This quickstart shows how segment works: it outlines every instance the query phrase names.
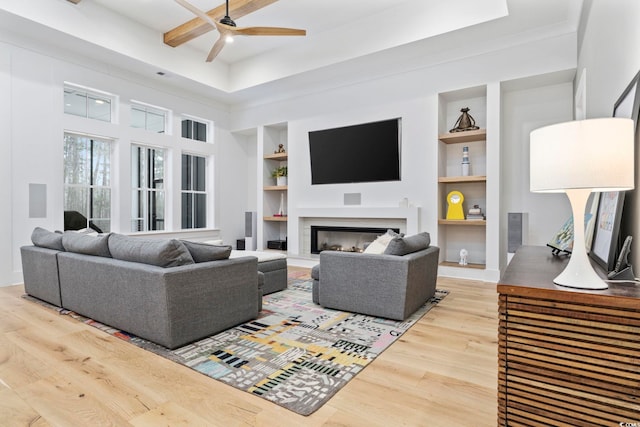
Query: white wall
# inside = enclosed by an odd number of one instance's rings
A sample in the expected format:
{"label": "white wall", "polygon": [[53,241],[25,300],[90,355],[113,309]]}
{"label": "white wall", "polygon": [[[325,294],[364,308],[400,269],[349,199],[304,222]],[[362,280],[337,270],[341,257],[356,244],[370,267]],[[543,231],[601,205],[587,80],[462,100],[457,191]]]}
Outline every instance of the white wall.
{"label": "white wall", "polygon": [[[164,147],[168,154],[168,168],[174,172],[166,183],[167,193],[172,195],[172,202],[167,204],[167,231],[180,229],[180,158],[182,151],[208,156],[210,171],[208,184],[213,187],[215,198],[215,210],[211,201],[208,211],[210,227],[224,230],[222,237],[229,241],[241,236],[243,220],[237,213],[247,209],[245,194],[248,167],[244,144],[238,144],[228,131],[228,111],[196,101],[194,97],[167,89],[148,86],[142,81],[132,81],[37,53],[8,43],[0,42],[0,85],[3,95],[0,99],[0,135],[2,139],[0,147],[0,192],[3,202],[0,206],[0,229],[2,236],[0,247],[0,285],[22,282],[19,247],[30,243],[30,235],[34,227],[39,226],[52,230],[63,228],[63,134],[67,131],[114,138],[112,197],[113,231],[130,232],[130,146],[132,142]],[[119,95],[120,107],[116,114],[116,123],[107,123],[63,114],[63,87],[65,81]],[[171,134],[157,134],[130,127],[129,104],[132,99],[167,108],[173,111]],[[179,138],[181,114],[187,114],[213,121],[215,125],[216,144],[208,144]],[[47,209],[45,218],[29,218],[29,183],[46,184]],[[229,176],[240,177],[239,188],[235,183]]]}
{"label": "white wall", "polygon": [[[343,206],[343,193],[360,192],[363,206],[396,206],[404,196],[412,203],[421,207],[420,226],[422,230],[430,232],[437,242],[437,169],[438,93],[534,75],[576,68],[576,35],[568,34],[548,39],[514,46],[478,55],[413,69],[388,77],[348,85],[268,105],[262,105],[235,112],[232,117],[234,128],[245,129],[265,123],[287,122],[289,127],[289,213],[288,224],[289,252],[295,254],[302,252],[297,243],[299,226],[296,209],[311,206]],[[386,119],[401,116],[403,123],[402,146],[402,182],[311,186],[308,147],[308,131]],[[552,122],[554,114],[558,112],[557,123],[566,119],[566,109],[553,108],[540,113],[540,118],[534,112],[532,119]],[[570,84],[553,99],[561,99],[562,106],[571,105],[573,97]],[[528,139],[528,133],[520,132],[515,140],[501,136],[501,143],[523,145]],[[506,180],[523,173],[520,168],[507,166],[499,175]],[[518,206],[518,212],[525,208],[546,213],[548,205],[537,207],[533,202],[525,206]],[[492,106],[492,116],[499,120],[501,113],[498,99]],[[549,225],[548,229],[534,231],[543,233],[545,238],[555,232],[555,225]],[[495,227],[495,243],[489,246],[498,248],[499,228]],[[564,206],[560,206],[557,217],[564,217]],[[535,93],[530,93],[534,100],[523,102],[535,104]],[[499,164],[497,160],[490,162],[493,166]]]}
{"label": "white wall", "polygon": [[[528,229],[524,238],[527,244],[545,246],[572,214],[570,205],[565,194],[553,194],[531,193],[529,189],[529,136],[531,131],[540,127],[560,122],[573,120],[573,86],[571,82],[558,84],[518,90],[508,90],[503,93],[502,124],[502,167],[506,172],[501,183],[502,200],[504,217],[508,212],[522,212],[528,215]],[[503,239],[507,237],[506,223],[503,229]]]}
{"label": "white wall", "polygon": [[[556,71],[575,68],[576,34],[563,34],[555,37],[479,52],[470,56],[447,58],[441,55],[439,63],[428,61],[420,67],[415,60],[410,69],[388,76],[346,85],[333,84],[331,89],[274,103],[249,107],[229,115],[226,111],[194,100],[203,98],[186,94],[181,96],[170,90],[147,85],[143,79],[129,80],[109,73],[83,67],[11,45],[0,43],[0,85],[9,86],[11,96],[0,99],[0,111],[8,111],[0,120],[3,135],[8,135],[9,147],[3,145],[2,152],[10,152],[11,161],[0,160],[13,168],[8,183],[11,203],[0,206],[0,224],[10,224],[12,232],[6,251],[11,261],[0,265],[0,284],[15,283],[21,281],[19,246],[28,243],[31,231],[36,224],[53,230],[62,226],[62,134],[67,125],[80,122],[62,114],[62,85],[65,80],[119,94],[123,100],[134,99],[174,109],[178,113],[184,112],[215,121],[218,142],[212,152],[215,162],[217,227],[221,227],[223,239],[231,243],[243,234],[243,211],[250,210],[257,197],[256,176],[250,165],[257,165],[254,137],[226,130],[251,129],[270,123],[289,123],[289,235],[291,252],[297,253],[298,249],[291,240],[297,235],[296,208],[311,204],[341,205],[343,192],[361,192],[364,206],[396,206],[403,197],[421,208],[420,227],[437,235],[437,165],[438,93]],[[310,186],[306,131],[377,120],[392,117],[403,117],[403,181],[394,183],[367,184],[359,186]],[[27,219],[27,190],[29,183],[47,183],[48,217],[41,220]],[[115,131],[105,130],[102,124],[96,124],[92,133],[112,132],[115,137],[124,140],[132,137],[134,131],[123,125]],[[128,215],[128,197],[122,197],[116,202],[121,215]],[[125,150],[120,150],[117,155],[125,177],[127,168]],[[175,150],[184,149],[183,144],[168,137],[167,144]],[[523,172],[506,168],[500,175],[504,179]],[[121,121],[128,116],[122,112]],[[497,117],[500,111],[491,111]]]}
{"label": "white wall", "polygon": [[[0,201],[10,201],[12,197],[12,171],[11,116],[11,106],[9,101],[11,92],[11,65],[9,50],[0,48],[0,95],[0,142]],[[12,232],[13,226],[9,203],[4,202],[0,203],[0,283],[14,283],[20,280],[18,274],[13,274],[13,259]]]}
{"label": "white wall", "polygon": [[[633,0],[614,0],[610,1],[587,1],[588,20],[585,25],[579,53],[578,70],[587,69],[586,94],[587,118],[611,117],[615,102],[640,68],[640,2]],[[623,222],[623,237],[628,234],[634,237],[632,246],[631,261],[637,272],[640,268],[640,199],[639,195],[640,182],[638,145],[636,145],[636,190],[629,192],[626,198]]]}

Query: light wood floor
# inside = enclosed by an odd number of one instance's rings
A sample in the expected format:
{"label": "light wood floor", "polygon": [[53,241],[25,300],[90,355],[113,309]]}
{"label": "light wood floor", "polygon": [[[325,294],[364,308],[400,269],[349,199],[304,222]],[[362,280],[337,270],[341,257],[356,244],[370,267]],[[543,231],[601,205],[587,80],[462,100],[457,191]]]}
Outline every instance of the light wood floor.
{"label": "light wood floor", "polygon": [[0,287],[0,426],[279,426],[491,426],[496,424],[497,354],[497,296],[494,284],[441,278],[437,286],[452,291],[449,295],[311,417],[304,417],[221,383],[64,316],[21,298],[23,286]]}

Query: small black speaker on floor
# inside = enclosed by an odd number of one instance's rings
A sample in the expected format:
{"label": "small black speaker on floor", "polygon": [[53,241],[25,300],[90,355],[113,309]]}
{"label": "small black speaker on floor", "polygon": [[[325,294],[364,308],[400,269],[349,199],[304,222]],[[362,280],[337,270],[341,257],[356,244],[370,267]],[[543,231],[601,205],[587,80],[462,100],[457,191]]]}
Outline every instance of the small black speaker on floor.
{"label": "small black speaker on floor", "polygon": [[287,241],[285,240],[268,240],[267,245],[268,249],[285,250],[287,250]]}

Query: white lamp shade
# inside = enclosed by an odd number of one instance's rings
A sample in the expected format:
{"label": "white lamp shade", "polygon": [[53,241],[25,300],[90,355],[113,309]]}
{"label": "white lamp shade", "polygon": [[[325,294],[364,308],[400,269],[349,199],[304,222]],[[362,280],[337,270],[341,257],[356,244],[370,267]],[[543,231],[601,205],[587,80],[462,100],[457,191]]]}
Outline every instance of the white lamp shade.
{"label": "white lamp shade", "polygon": [[634,129],[633,120],[625,118],[601,118],[578,121],[572,121],[539,128],[530,133],[530,191],[535,192],[563,192],[567,189],[589,189],[593,191],[622,191],[634,188]]}

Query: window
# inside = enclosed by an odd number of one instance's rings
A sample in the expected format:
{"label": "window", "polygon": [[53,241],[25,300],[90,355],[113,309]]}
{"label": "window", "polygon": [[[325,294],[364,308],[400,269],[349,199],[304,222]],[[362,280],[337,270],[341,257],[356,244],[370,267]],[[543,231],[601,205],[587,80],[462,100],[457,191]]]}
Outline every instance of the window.
{"label": "window", "polygon": [[166,126],[168,114],[167,110],[157,107],[135,102],[132,102],[131,109],[131,126],[135,128],[139,128],[158,133],[166,133]]}
{"label": "window", "polygon": [[112,96],[98,91],[94,91],[66,84],[64,88],[64,113],[107,122],[111,122],[112,110]]}
{"label": "window", "polygon": [[206,227],[206,158],[193,155],[182,154],[182,198],[181,202],[182,210],[182,228],[185,229]]}
{"label": "window", "polygon": [[91,228],[99,232],[109,232],[111,227],[111,191],[110,187],[111,161],[111,141],[106,139],[65,133],[64,138],[64,190],[65,230],[74,229]]}
{"label": "window", "polygon": [[198,141],[208,142],[208,128],[210,127],[209,122],[200,119],[190,118],[186,118],[182,120],[182,137]]}
{"label": "window", "polygon": [[161,149],[133,145],[131,154],[132,188],[132,222],[131,231],[164,230],[165,212],[165,188],[164,184],[165,164],[165,151]]}

